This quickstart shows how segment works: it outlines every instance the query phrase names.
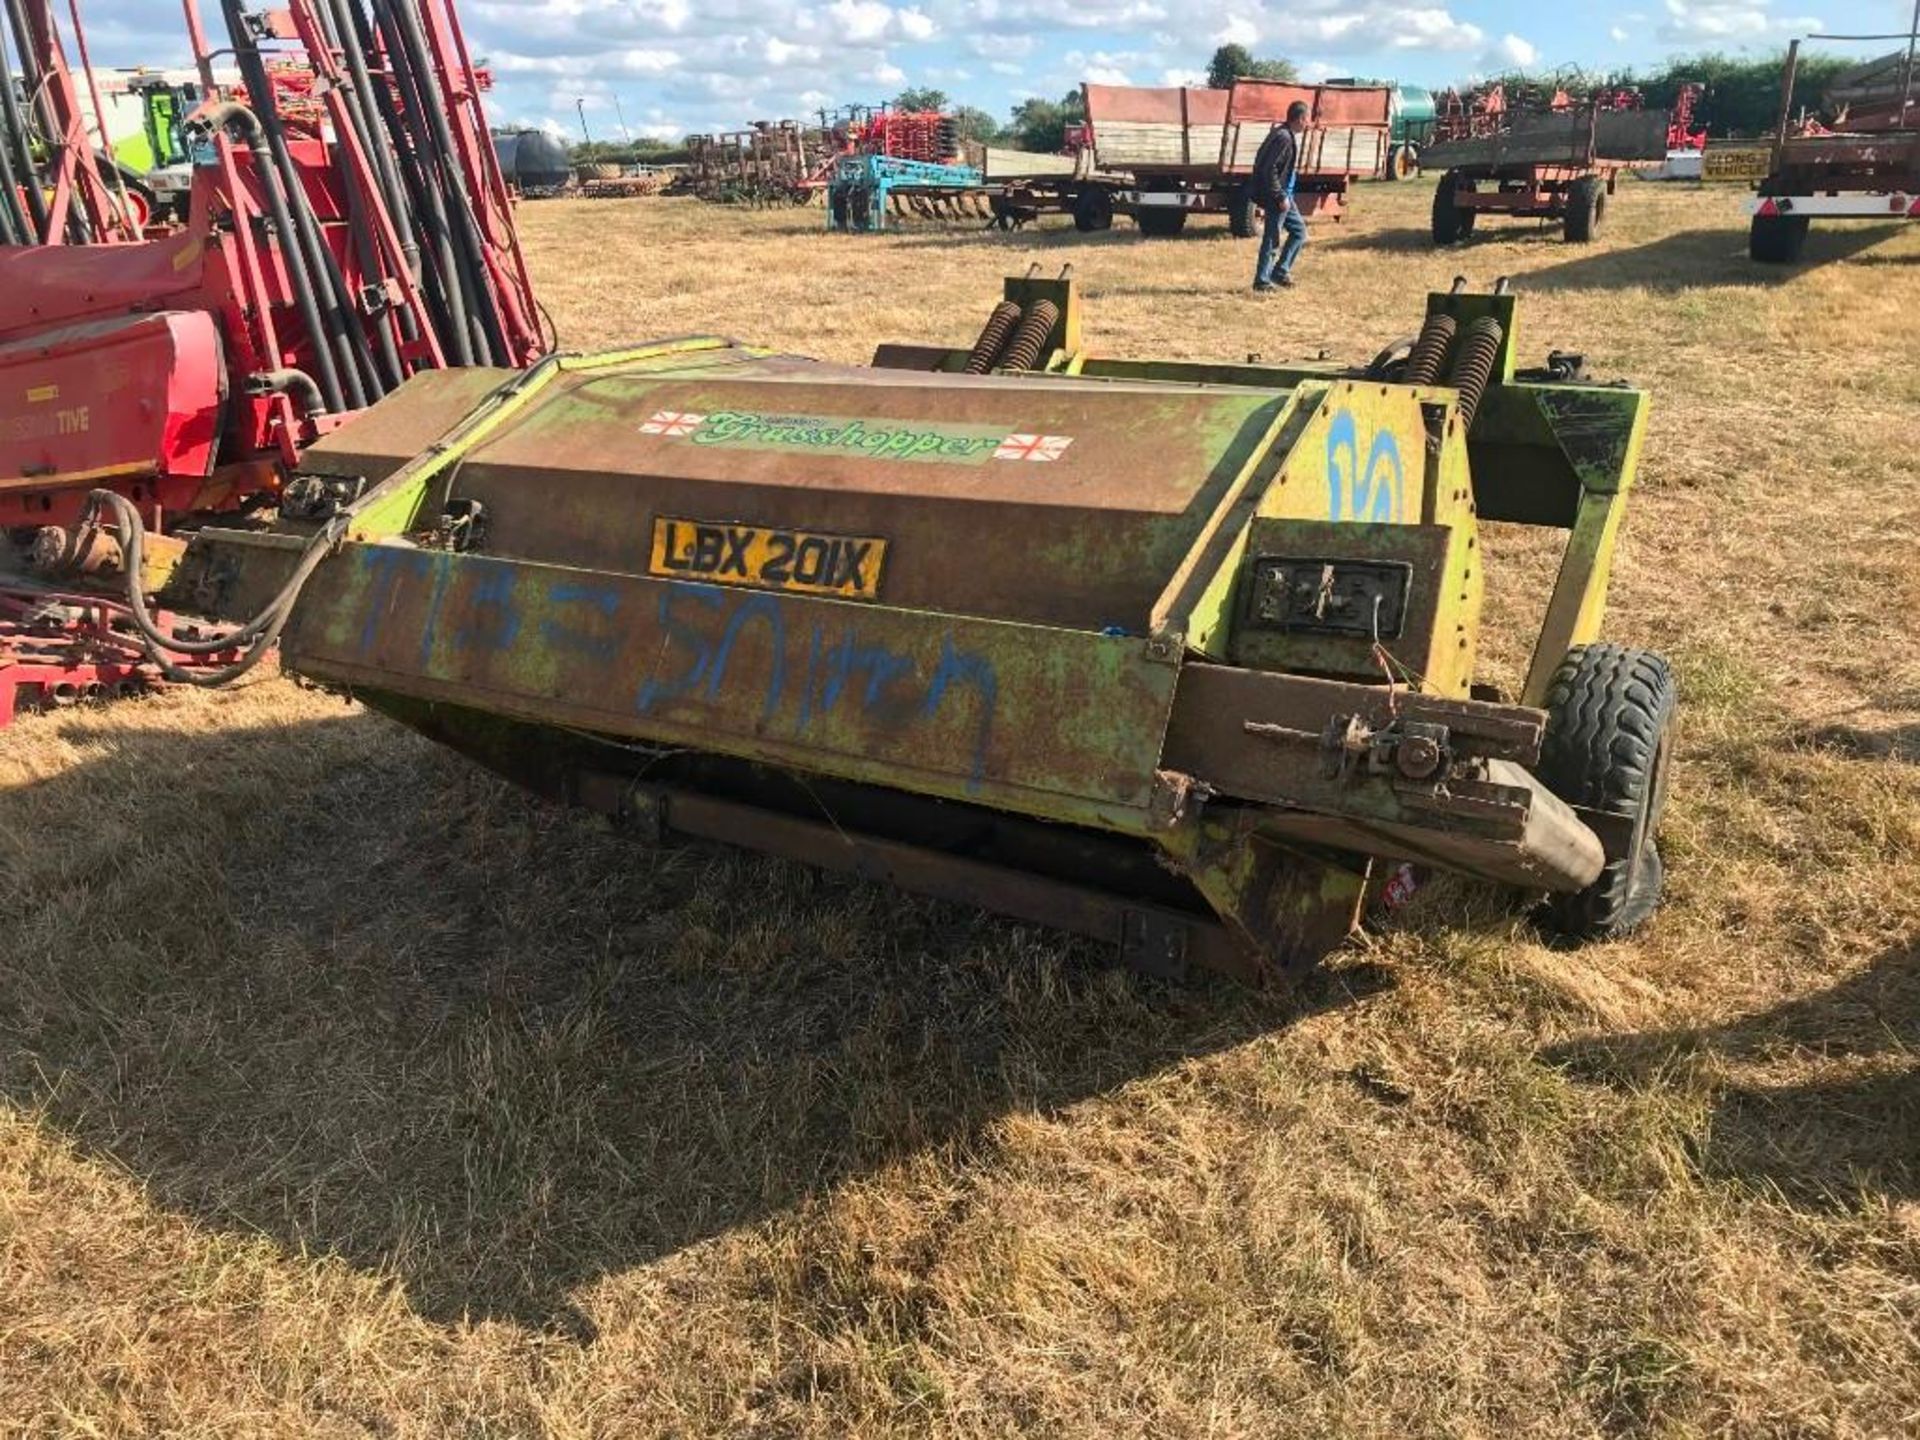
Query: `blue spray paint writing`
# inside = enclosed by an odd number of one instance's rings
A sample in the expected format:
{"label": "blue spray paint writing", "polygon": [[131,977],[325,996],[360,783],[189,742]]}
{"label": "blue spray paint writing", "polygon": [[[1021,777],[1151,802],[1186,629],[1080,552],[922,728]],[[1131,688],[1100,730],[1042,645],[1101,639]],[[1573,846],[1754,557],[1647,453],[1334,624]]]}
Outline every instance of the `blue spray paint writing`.
{"label": "blue spray paint writing", "polygon": [[[969,781],[975,789],[984,781],[999,701],[998,676],[990,658],[958,647],[951,634],[942,635],[939,654],[931,658],[863,636],[859,621],[809,627],[803,646],[790,631],[787,597],[686,583],[660,586],[656,621],[663,640],[653,669],[639,684],[634,707],[644,715],[678,703],[713,705],[728,689],[737,649],[750,638],[762,645],[766,663],[745,684],[758,684],[762,724],[771,721],[790,700],[799,736],[828,716],[851,711],[876,725],[897,730],[928,726],[970,704]],[[428,589],[418,640],[418,663],[422,674],[433,674],[436,655],[513,649],[529,629],[517,568],[504,562],[389,546],[372,546],[363,551],[368,584],[359,653],[370,656],[390,632],[391,611],[404,583]],[[618,628],[623,596],[618,588],[568,582],[549,585],[535,608],[539,641],[551,650],[604,663],[617,660],[628,638]]]}
{"label": "blue spray paint writing", "polygon": [[790,642],[787,601],[771,594],[743,594],[714,587],[678,584],[661,589],[657,622],[668,639],[667,653],[679,657],[675,672],[650,674],[640,685],[635,705],[643,714],[682,700],[715,703],[725,692],[736,648],[749,633],[765,637],[768,660],[760,695],[762,721],[771,720],[796,689],[796,729],[802,736],[819,720],[849,707],[883,727],[905,728],[932,723],[965,694],[972,698],[976,713],[969,764],[970,785],[977,787],[984,779],[999,697],[996,671],[987,657],[959,649],[947,634],[929,676],[920,657],[862,636],[857,623],[849,623],[834,637],[823,624],[810,628],[802,661]]}
{"label": "blue spray paint writing", "polygon": [[[518,573],[508,564],[466,556],[457,596],[450,596],[455,570],[451,554],[375,545],[364,552],[371,587],[359,640],[361,654],[371,651],[385,631],[396,590],[403,579],[430,586],[419,635],[418,664],[430,673],[435,652],[443,644],[455,654],[474,649],[497,653],[514,647],[525,628],[521,602],[516,596]],[[547,615],[537,626],[542,640],[554,649],[610,660],[618,653],[619,638],[612,625],[619,611],[620,592],[608,587],[561,583],[546,591]],[[578,625],[554,610],[582,606]]]}
{"label": "blue spray paint writing", "polygon": [[1396,437],[1390,431],[1376,431],[1363,466],[1360,462],[1360,445],[1357,421],[1352,411],[1344,408],[1333,416],[1327,437],[1327,468],[1330,497],[1329,518],[1336,522],[1364,522],[1395,523],[1403,511],[1405,473]]}

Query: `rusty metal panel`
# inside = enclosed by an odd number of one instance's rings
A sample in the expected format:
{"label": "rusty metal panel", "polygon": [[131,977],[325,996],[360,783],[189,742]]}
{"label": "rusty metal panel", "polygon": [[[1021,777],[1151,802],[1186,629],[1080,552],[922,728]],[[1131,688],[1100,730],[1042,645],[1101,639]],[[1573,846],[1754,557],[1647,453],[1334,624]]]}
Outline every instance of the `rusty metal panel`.
{"label": "rusty metal panel", "polygon": [[488,553],[604,571],[646,574],[658,518],[879,538],[890,551],[877,601],[902,608],[1143,633],[1152,603],[1223,491],[1264,445],[1287,391],[1191,390],[1067,380],[1026,382],[819,366],[784,371],[762,368],[669,379],[621,374],[573,379],[474,453],[455,474],[449,494],[484,507]]}
{"label": "rusty metal panel", "polygon": [[807,596],[745,591],[386,545],[350,545],[317,572],[284,643],[292,668],[315,678],[468,704],[523,718],[699,749],[954,798],[987,798],[1037,816],[1122,826],[1111,811],[1146,808],[1171,703],[1176,667],[1148,661],[1144,640],[934,615]]}

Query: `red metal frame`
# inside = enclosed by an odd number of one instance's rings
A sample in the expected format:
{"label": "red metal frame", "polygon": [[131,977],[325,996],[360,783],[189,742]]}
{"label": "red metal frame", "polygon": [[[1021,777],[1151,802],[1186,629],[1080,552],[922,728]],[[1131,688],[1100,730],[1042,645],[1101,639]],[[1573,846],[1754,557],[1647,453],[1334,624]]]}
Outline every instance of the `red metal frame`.
{"label": "red metal frame", "polygon": [[[96,165],[50,0],[25,0],[30,58],[45,81],[30,99],[61,144],[49,162],[50,213],[35,245],[0,248],[0,392],[26,397],[0,422],[0,537],[77,524],[93,488],[106,486],[133,500],[155,532],[189,515],[219,514],[271,501],[309,443],[350,419],[359,400],[450,357],[435,324],[490,327],[473,353],[525,366],[546,350],[529,274],[481,99],[489,78],[474,67],[451,0],[412,0],[393,53],[378,25],[372,48],[352,52],[382,96],[373,119],[352,104],[347,54],[334,46],[313,0],[270,13],[254,74],[268,94],[251,98],[256,115],[278,124],[289,172],[272,186],[293,204],[293,231],[271,223],[270,159],[222,127],[211,136],[211,160],[196,169],[185,226],[148,239],[135,235]],[[1,725],[14,713],[23,688],[108,686],[158,676],[108,607],[84,623],[13,604],[0,614]],[[425,292],[401,219],[379,169],[389,155],[462,225],[471,217],[457,305]],[[301,376],[359,366],[333,406],[301,389]],[[183,0],[187,30],[201,75],[211,81],[213,55],[194,0]],[[342,299],[301,308],[329,271],[338,271]],[[440,103],[426,112],[402,99],[404,74]],[[334,327],[334,341],[310,328],[313,313]],[[218,122],[252,123],[223,109]]]}
{"label": "red metal frame", "polygon": [[[140,692],[164,682],[159,669],[144,654],[127,607],[98,596],[52,592],[0,584],[0,730],[5,728],[22,712],[116,698]],[[181,669],[211,672],[239,658],[235,651],[175,661]],[[152,617],[163,630],[171,630],[182,622],[164,610]]]}

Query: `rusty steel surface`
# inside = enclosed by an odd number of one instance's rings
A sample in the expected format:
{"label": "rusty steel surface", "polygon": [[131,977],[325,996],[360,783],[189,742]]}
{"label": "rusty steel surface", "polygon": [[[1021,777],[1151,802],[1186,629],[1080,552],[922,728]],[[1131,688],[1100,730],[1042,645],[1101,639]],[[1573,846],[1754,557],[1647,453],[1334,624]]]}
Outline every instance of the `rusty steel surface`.
{"label": "rusty steel surface", "polygon": [[736,756],[963,798],[1030,790],[1058,797],[1059,812],[1095,824],[1108,809],[1147,807],[1177,670],[1148,662],[1140,639],[923,614],[809,596],[701,585],[386,545],[355,545],[319,572],[283,644],[291,667],[315,678],[485,705],[503,714],[686,745]]}
{"label": "rusty steel surface", "polygon": [[1216,497],[1250,461],[1284,402],[1284,392],[1203,392],[1058,381],[1039,385],[769,361],[688,378],[618,375],[574,381],[471,456],[453,478],[449,494],[485,506],[492,554],[623,573],[647,573],[653,539],[648,516],[662,515],[726,526],[887,537],[891,551],[875,598],[897,607],[1143,633],[1160,584],[1186,552]]}
{"label": "rusty steel surface", "polygon": [[1527,688],[1600,629],[1611,552],[1644,430],[1645,397],[1634,391],[1517,381],[1511,295],[1431,297],[1450,373],[1486,398],[1474,415],[1454,387],[1408,386],[1365,372],[1098,360],[1082,348],[1076,290],[1065,277],[1010,281],[1005,302],[1042,341],[1030,372],[963,375],[969,348],[889,347],[890,370],[831,365],[714,342],[669,342],[603,358],[559,357],[524,376],[428,377],[314,453],[308,530],[209,532],[176,571],[177,588],[210,613],[250,614],[296,572],[307,575],[283,637],[290,671],[352,694],[544,795],[617,813],[649,834],[743,843],[1108,939],[1142,968],[1177,974],[1188,961],[1274,981],[1339,943],[1384,882],[1374,857],[1439,866],[1538,891],[1583,892],[1618,843],[1617,817],[1578,815],[1534,777],[1547,718],[1539,709],[1472,698],[1482,593],[1476,529],[1482,513],[1570,531]]}

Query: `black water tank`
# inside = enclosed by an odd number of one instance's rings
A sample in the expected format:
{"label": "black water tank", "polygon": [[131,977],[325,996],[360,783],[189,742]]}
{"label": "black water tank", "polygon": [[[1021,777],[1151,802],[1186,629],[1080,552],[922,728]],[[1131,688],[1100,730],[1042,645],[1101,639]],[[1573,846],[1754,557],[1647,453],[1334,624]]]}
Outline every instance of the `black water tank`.
{"label": "black water tank", "polygon": [[524,194],[550,193],[564,188],[572,173],[567,145],[552,135],[541,131],[527,131],[514,134],[495,136],[495,142],[502,170],[507,180]]}

